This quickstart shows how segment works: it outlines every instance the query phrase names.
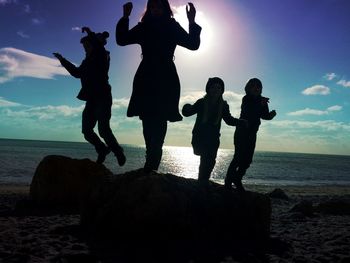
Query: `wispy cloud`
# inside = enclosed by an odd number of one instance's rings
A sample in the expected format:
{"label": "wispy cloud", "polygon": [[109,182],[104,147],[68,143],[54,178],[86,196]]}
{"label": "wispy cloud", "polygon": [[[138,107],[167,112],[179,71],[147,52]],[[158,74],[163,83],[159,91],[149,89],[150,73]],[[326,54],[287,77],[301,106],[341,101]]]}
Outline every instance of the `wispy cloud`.
{"label": "wispy cloud", "polygon": [[30,36],[29,35],[24,33],[23,31],[18,31],[17,34],[18,35],[21,37],[27,39],[25,38],[30,38]]}
{"label": "wispy cloud", "polygon": [[308,95],[326,95],[330,94],[330,88],[326,86],[322,85],[314,85],[314,86],[307,88],[301,92],[303,93],[301,94]]}
{"label": "wispy cloud", "polygon": [[31,22],[32,20],[32,24],[37,25],[43,24],[44,22],[44,20],[39,18],[32,18]]}
{"label": "wispy cloud", "polygon": [[31,53],[11,47],[5,48],[0,48],[0,83],[6,82],[18,77],[29,77],[43,79],[52,79],[56,75],[70,75],[60,64],[58,60],[51,58]]}
{"label": "wispy cloud", "polygon": [[345,87],[349,88],[350,86],[350,81],[348,81],[344,79],[343,79],[339,81],[338,80],[337,84],[342,86]]}
{"label": "wispy cloud", "polygon": [[0,107],[12,107],[21,106],[21,104],[4,99],[6,98],[0,97]]}
{"label": "wispy cloud", "polygon": [[56,106],[48,105],[49,106],[31,107],[26,107],[18,110],[14,110],[8,109],[5,111],[5,115],[9,117],[16,118],[22,118],[42,120],[53,120],[59,118],[67,117],[69,118],[76,117],[80,116],[82,111],[84,107],[83,105],[78,107],[73,107],[65,105]]}
{"label": "wispy cloud", "polygon": [[75,26],[76,27],[72,27],[72,31],[81,31],[81,27]]}
{"label": "wispy cloud", "polygon": [[313,115],[319,116],[323,115],[327,115],[331,113],[332,112],[338,111],[342,110],[342,106],[336,105],[329,107],[325,110],[318,110],[314,109],[306,108],[305,109],[292,112],[291,112],[286,115],[292,116],[296,116]]}
{"label": "wispy cloud", "polygon": [[31,8],[29,4],[25,4],[24,7],[24,12],[27,13],[31,13]]}
{"label": "wispy cloud", "polygon": [[329,111],[338,111],[342,110],[343,107],[338,105],[335,105],[330,107],[326,110]]}
{"label": "wispy cloud", "polygon": [[325,78],[330,81],[336,78],[338,76],[334,73],[329,73],[325,74],[324,78]]}
{"label": "wispy cloud", "polygon": [[4,5],[13,3],[17,3],[17,0],[0,0],[0,5]]}
{"label": "wispy cloud", "polygon": [[350,125],[349,123],[339,122],[333,120],[317,121],[295,121],[283,120],[281,121],[277,121],[269,122],[269,125],[276,127],[283,128],[291,129],[292,127],[294,130],[301,129],[314,129],[314,130],[319,132],[324,131],[337,131],[335,130],[350,132]]}

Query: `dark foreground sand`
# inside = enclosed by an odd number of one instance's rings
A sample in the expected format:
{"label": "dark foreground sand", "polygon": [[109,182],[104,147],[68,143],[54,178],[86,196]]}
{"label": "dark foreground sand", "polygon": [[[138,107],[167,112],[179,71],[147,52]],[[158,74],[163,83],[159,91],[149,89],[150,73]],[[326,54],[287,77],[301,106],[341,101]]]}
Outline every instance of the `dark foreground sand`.
{"label": "dark foreground sand", "polygon": [[[329,215],[316,212],[309,216],[304,213],[290,211],[294,206],[304,200],[310,201],[315,205],[331,198],[350,199],[350,187],[328,186],[330,187],[288,187],[282,188],[288,196],[289,200],[272,198],[272,213],[271,236],[282,242],[278,242],[274,251],[269,252],[263,257],[257,257],[253,255],[247,255],[239,259],[223,255],[219,262],[338,262],[343,263],[350,262],[350,215]],[[114,259],[108,258],[108,253],[99,252],[93,249],[78,232],[79,215],[61,215],[15,214],[11,213],[17,201],[28,197],[29,186],[3,185],[0,188],[0,262],[115,262],[119,262]],[[255,186],[248,186],[247,189],[267,193],[275,187]],[[187,262],[198,262],[193,260]],[[120,262],[128,262],[124,260]]]}

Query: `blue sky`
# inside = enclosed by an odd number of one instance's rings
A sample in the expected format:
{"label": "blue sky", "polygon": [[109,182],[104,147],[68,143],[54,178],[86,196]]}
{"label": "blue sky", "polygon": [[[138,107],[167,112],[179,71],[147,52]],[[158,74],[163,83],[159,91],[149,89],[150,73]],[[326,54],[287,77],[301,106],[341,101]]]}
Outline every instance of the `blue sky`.
{"label": "blue sky", "polygon": [[[244,85],[249,78],[256,77],[261,78],[264,88],[262,94],[270,98],[270,108],[277,111],[277,117],[271,121],[264,121],[259,131],[257,150],[338,154],[350,155],[350,27],[350,2],[346,0],[244,0],[199,0],[193,2],[197,9],[197,22],[203,27],[201,48],[197,51],[190,51],[178,47],[174,56],[181,82],[181,105],[192,102],[204,95],[204,88],[208,77],[219,76],[225,81],[225,97],[234,116],[238,118],[241,99],[244,94]],[[85,55],[79,41],[82,36],[80,27],[88,26],[95,31],[109,31],[111,35],[107,47],[111,54],[110,82],[113,88],[113,114],[111,125],[119,141],[126,144],[144,144],[140,122],[137,118],[127,118],[125,114],[131,90],[133,76],[140,61],[140,49],[138,45],[123,47],[117,46],[114,39],[115,25],[122,13],[122,1],[108,0],[98,1],[0,0],[0,138],[76,141],[84,141],[81,132],[81,114],[83,103],[75,98],[80,87],[80,81],[69,76],[52,56],[52,52],[59,52],[75,64],[79,64]],[[190,117],[169,126],[166,145],[190,146],[191,132],[196,117]],[[176,18],[186,30],[188,26],[185,16],[185,0],[172,0],[171,4]],[[232,141],[234,128],[222,124],[221,148],[233,148]],[[134,8],[129,24],[134,25],[139,21],[145,6],[145,1],[134,1]]]}

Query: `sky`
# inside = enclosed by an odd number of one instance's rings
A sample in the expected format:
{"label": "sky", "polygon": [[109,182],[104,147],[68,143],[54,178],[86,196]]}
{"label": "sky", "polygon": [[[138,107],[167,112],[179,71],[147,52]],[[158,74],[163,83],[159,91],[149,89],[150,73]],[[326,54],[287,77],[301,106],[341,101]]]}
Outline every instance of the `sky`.
{"label": "sky", "polygon": [[[214,0],[193,0],[197,11],[196,22],[202,26],[201,45],[197,51],[190,51],[178,46],[175,53],[175,60],[181,84],[181,95],[180,108],[186,103],[193,103],[204,95],[205,85],[209,77],[220,76],[225,82],[224,98],[229,104],[232,115],[238,118],[245,84],[250,78],[257,77],[263,82],[263,95],[270,98],[269,108],[277,110],[277,115],[272,121],[263,121],[258,133],[257,150],[350,155],[350,1],[346,0]],[[111,34],[106,47],[111,53],[110,82],[112,87],[113,101],[111,126],[120,144],[143,145],[142,128],[139,118],[126,118],[126,111],[131,92],[133,78],[142,56],[139,45],[119,46],[115,43],[115,26],[122,14],[123,1],[115,0],[54,1],[46,0],[0,0],[0,138],[71,141],[84,141],[81,131],[81,114],[85,103],[75,98],[80,88],[80,81],[70,76],[53,56],[51,52],[58,52],[78,66],[86,55],[79,41],[82,36],[81,27],[86,26],[97,32],[107,31]],[[195,120],[193,115],[180,122],[169,124],[165,145],[190,146],[191,133]],[[170,0],[175,19],[188,31],[188,24],[185,13],[186,0]],[[234,128],[222,123],[221,134],[221,148],[233,149]],[[146,1],[133,1],[134,8],[130,18],[130,27],[137,25],[144,10]]]}

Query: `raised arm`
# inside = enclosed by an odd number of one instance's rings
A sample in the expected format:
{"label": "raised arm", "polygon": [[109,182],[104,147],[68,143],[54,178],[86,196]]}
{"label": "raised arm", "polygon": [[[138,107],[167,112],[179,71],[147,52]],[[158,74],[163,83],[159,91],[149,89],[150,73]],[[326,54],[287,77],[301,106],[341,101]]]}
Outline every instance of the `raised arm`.
{"label": "raised arm", "polygon": [[176,33],[177,35],[177,44],[191,50],[196,50],[199,48],[200,44],[200,39],[201,27],[197,24],[195,22],[196,9],[192,3],[188,3],[188,6],[186,6],[186,10],[187,16],[189,23],[189,33],[188,33],[177,23]]}
{"label": "raised arm", "polygon": [[129,29],[129,17],[131,13],[133,6],[131,2],[129,2],[123,5],[123,16],[118,22],[116,26],[116,33],[115,35],[117,44],[123,46],[127,45],[132,44],[140,43],[140,37],[141,33],[140,29],[140,25],[135,26],[135,27],[130,30]]}

